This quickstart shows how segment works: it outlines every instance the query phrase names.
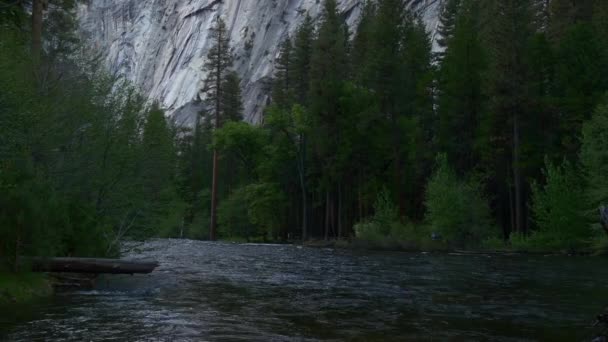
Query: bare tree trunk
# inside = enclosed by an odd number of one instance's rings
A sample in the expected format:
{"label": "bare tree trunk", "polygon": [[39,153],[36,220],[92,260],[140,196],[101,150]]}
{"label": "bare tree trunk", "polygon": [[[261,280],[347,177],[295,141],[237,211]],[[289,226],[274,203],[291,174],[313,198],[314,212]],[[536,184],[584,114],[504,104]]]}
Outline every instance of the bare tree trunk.
{"label": "bare tree trunk", "polygon": [[337,239],[341,239],[342,237],[342,192],[341,190],[342,188],[340,183],[338,186],[338,199],[337,220],[337,224],[338,228]]}
{"label": "bare tree trunk", "polygon": [[306,141],[305,137],[302,137],[300,152],[299,168],[300,187],[302,199],[302,241],[305,241],[307,238],[308,214],[307,191],[305,176],[305,165]]}
{"label": "bare tree trunk", "polygon": [[217,194],[218,172],[218,151],[214,148],[213,155],[213,159],[212,182],[211,205],[211,218],[209,235],[209,239],[213,242],[216,238],[217,214]]}
{"label": "bare tree trunk", "polygon": [[326,190],[326,203],[325,207],[326,211],[325,216],[324,238],[326,240],[330,239],[329,238],[329,234],[330,216],[330,197],[329,192],[330,191]]}
{"label": "bare tree trunk", "polygon": [[517,114],[513,116],[513,175],[515,195],[514,209],[515,215],[515,228],[519,233],[524,233],[522,209],[523,209],[523,204],[521,172],[520,167],[520,148],[519,125],[518,116]]}
{"label": "bare tree trunk", "polygon": [[359,182],[357,191],[358,191],[357,195],[358,199],[358,220],[359,222],[362,221],[363,217],[363,203],[361,186],[362,180],[361,182],[362,177],[360,172],[359,177]]}
{"label": "bare tree trunk", "polygon": [[43,22],[43,18],[44,4],[46,0],[33,0],[32,9],[32,28],[31,47],[32,57],[36,63],[40,60],[41,53],[42,49],[42,40]]}

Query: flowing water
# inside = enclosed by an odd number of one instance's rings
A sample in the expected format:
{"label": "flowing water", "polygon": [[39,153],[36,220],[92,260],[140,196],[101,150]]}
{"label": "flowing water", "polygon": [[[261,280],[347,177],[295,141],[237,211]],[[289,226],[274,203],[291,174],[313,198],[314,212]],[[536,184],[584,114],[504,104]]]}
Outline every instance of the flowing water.
{"label": "flowing water", "polygon": [[605,266],[605,259],[580,257],[478,256],[357,252],[339,250],[303,248],[297,246],[214,243],[183,240],[152,240],[129,252],[129,257],[151,257],[160,261],[160,267],[150,275],[106,276],[98,280],[95,290],[60,293],[51,299],[25,306],[0,307],[0,340],[17,341],[301,341],[334,340],[382,341],[437,340],[516,340],[571,341],[590,340],[593,317],[608,304],[608,270]]}

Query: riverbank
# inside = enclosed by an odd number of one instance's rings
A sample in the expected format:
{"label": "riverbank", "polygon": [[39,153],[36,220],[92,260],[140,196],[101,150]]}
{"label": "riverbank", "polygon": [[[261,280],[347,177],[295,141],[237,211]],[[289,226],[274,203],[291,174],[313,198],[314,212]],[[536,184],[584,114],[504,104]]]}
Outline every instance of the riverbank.
{"label": "riverbank", "polygon": [[453,248],[441,241],[427,241],[423,244],[419,243],[411,243],[387,239],[374,241],[358,239],[343,240],[312,240],[301,242],[302,246],[314,248],[328,248],[367,251],[411,252],[416,253],[425,252],[432,253],[471,254],[489,254],[512,255],[547,255],[608,256],[608,246],[604,243],[596,243],[585,249],[577,250],[555,250],[539,248],[523,248],[520,246],[512,246],[506,243],[500,245],[483,246],[479,248],[470,248],[466,249],[458,248]]}
{"label": "riverbank", "polygon": [[13,303],[24,303],[36,298],[45,297],[51,295],[53,292],[53,288],[50,281],[46,275],[41,273],[20,273],[16,274],[0,272],[0,304]]}

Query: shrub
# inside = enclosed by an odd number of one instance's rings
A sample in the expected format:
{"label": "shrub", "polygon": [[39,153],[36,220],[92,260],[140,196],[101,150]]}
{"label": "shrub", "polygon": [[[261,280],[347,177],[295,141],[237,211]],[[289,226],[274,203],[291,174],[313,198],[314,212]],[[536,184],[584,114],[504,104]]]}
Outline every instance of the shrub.
{"label": "shrub", "polygon": [[460,181],[453,170],[448,166],[447,157],[441,153],[437,158],[437,169],[429,181],[427,188],[425,205],[427,209],[427,214],[426,218],[432,231],[439,234],[451,244],[461,246],[478,245],[495,231],[488,202],[483,193],[481,183],[473,179],[466,182]]}
{"label": "shrub", "polygon": [[276,238],[281,224],[284,220],[284,195],[276,184],[270,183],[254,183],[238,189],[231,194],[229,198],[221,202],[218,208],[218,220],[221,236],[229,238],[233,238],[240,237],[248,239],[258,236]]}
{"label": "shrub", "polygon": [[497,237],[492,237],[485,239],[482,243],[482,248],[486,250],[493,251],[498,251],[507,250],[508,246],[504,239]]}
{"label": "shrub", "polygon": [[587,203],[587,214],[592,216],[596,220],[598,207],[602,205],[608,205],[608,173],[608,97],[607,103],[599,106],[591,118],[591,119],[584,123],[582,131],[582,142],[580,159],[583,167],[583,172],[587,186],[585,190]]}
{"label": "shrub", "polygon": [[250,238],[259,234],[250,220],[248,214],[248,201],[246,188],[239,188],[231,193],[228,198],[220,202],[218,209],[218,228],[220,236],[224,238],[233,238],[237,237]]}
{"label": "shrub", "polygon": [[357,224],[354,227],[355,233],[359,243],[364,242],[370,247],[384,249],[396,249],[417,250],[421,248],[423,242],[430,241],[430,235],[425,227],[417,226],[411,223],[403,224],[400,219],[397,208],[391,200],[388,192],[385,188],[377,196],[374,206],[374,216],[368,220]]}
{"label": "shrub", "polygon": [[556,166],[546,159],[544,172],[546,179],[546,183],[543,187],[536,183],[532,184],[532,214],[538,230],[527,239],[538,249],[549,250],[573,250],[578,249],[588,243],[592,232],[584,217],[585,204],[581,181],[574,167],[569,162],[564,161],[561,166]]}
{"label": "shrub", "polygon": [[374,209],[374,215],[370,220],[358,223],[354,227],[355,233],[357,238],[367,240],[380,240],[389,235],[393,229],[392,226],[400,224],[397,207],[393,203],[387,190],[385,189],[379,192],[373,207]]}

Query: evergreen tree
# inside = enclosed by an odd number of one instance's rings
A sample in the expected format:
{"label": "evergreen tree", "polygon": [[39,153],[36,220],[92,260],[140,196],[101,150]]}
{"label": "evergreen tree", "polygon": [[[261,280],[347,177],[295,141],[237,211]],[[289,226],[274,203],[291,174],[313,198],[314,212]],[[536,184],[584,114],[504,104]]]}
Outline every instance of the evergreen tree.
{"label": "evergreen tree", "polygon": [[463,173],[470,172],[475,166],[478,161],[475,150],[475,142],[478,131],[480,115],[484,101],[482,90],[482,74],[486,66],[484,54],[478,34],[479,27],[478,16],[478,8],[476,2],[469,0],[464,0],[455,24],[452,36],[448,43],[439,73],[438,87],[439,91],[438,100],[438,113],[439,125],[437,135],[439,149],[446,153],[450,164],[455,166],[457,173]]}
{"label": "evergreen tree", "polygon": [[[230,51],[229,38],[225,23],[219,16],[211,33],[211,37],[213,44],[207,56],[207,60],[203,68],[207,75],[205,82],[205,86],[203,90],[207,96],[207,100],[213,107],[213,118],[215,129],[221,128],[222,112],[222,99],[224,99],[224,81],[229,69],[232,65],[232,57]],[[210,228],[209,238],[215,241],[217,228],[217,213],[219,166],[218,168],[219,156],[218,151],[214,149],[213,160],[213,167],[212,178]]]}
{"label": "evergreen tree", "polygon": [[241,96],[240,83],[240,79],[236,72],[230,70],[225,76],[222,82],[221,114],[220,121],[223,123],[229,121],[239,121],[243,120],[243,106]]}
{"label": "evergreen tree", "polygon": [[351,58],[354,70],[354,77],[356,81],[362,84],[366,83],[366,67],[373,51],[372,48],[372,42],[373,28],[376,11],[375,1],[367,0],[364,5],[353,41],[352,55]]}
{"label": "evergreen tree", "polygon": [[273,81],[273,95],[272,93],[273,102],[280,108],[289,109],[293,100],[293,78],[292,69],[293,59],[292,54],[293,46],[288,36],[281,44],[279,48],[279,55],[275,62],[275,69],[276,69]]}
{"label": "evergreen tree", "polygon": [[344,23],[339,14],[335,0],[324,0],[323,19],[320,25],[317,37],[314,42],[313,54],[311,60],[311,80],[310,93],[311,111],[315,128],[314,144],[317,156],[324,165],[323,175],[321,182],[325,191],[326,218],[325,223],[325,237],[327,238],[333,220],[330,219],[333,206],[332,189],[336,180],[335,148],[339,145],[339,134],[338,120],[340,113],[339,100],[343,82],[346,78],[346,45],[344,33]]}
{"label": "evergreen tree", "polygon": [[[448,0],[444,3],[439,19],[439,25],[437,31],[438,36],[437,42],[440,48],[444,50],[448,48],[449,40],[453,37],[457,19],[459,16],[459,8],[461,4],[461,0]],[[441,60],[443,57],[443,53],[438,54]]]}
{"label": "evergreen tree", "polygon": [[489,68],[486,78],[487,95],[490,99],[487,111],[484,116],[480,146],[485,168],[495,183],[491,185],[496,195],[496,209],[501,222],[511,222],[511,227],[505,224],[504,229],[524,233],[526,230],[525,211],[527,207],[524,180],[522,173],[522,133],[523,121],[530,118],[531,113],[526,112],[529,101],[527,86],[528,69],[525,60],[528,43],[532,30],[531,8],[529,0],[514,0],[502,1],[494,0],[491,4],[491,26],[488,36]]}
{"label": "evergreen tree", "polygon": [[158,198],[161,192],[171,185],[174,178],[174,149],[172,135],[163,112],[159,107],[158,104],[154,104],[148,113],[143,131],[142,142],[143,166],[142,164],[144,188],[148,194],[146,197],[153,201]]}
{"label": "evergreen tree", "polygon": [[303,22],[296,31],[291,62],[292,66],[293,83],[294,95],[297,102],[301,105],[308,105],[310,82],[311,61],[314,33],[314,27],[311,17],[307,14]]}
{"label": "evergreen tree", "polygon": [[568,28],[556,49],[555,79],[553,86],[553,94],[559,117],[561,132],[561,148],[565,150],[566,157],[575,161],[579,147],[579,136],[583,122],[589,117],[590,108],[595,108],[604,93],[608,88],[608,82],[604,76],[608,71],[608,60],[604,59],[604,55],[596,37],[591,22],[576,24]]}

